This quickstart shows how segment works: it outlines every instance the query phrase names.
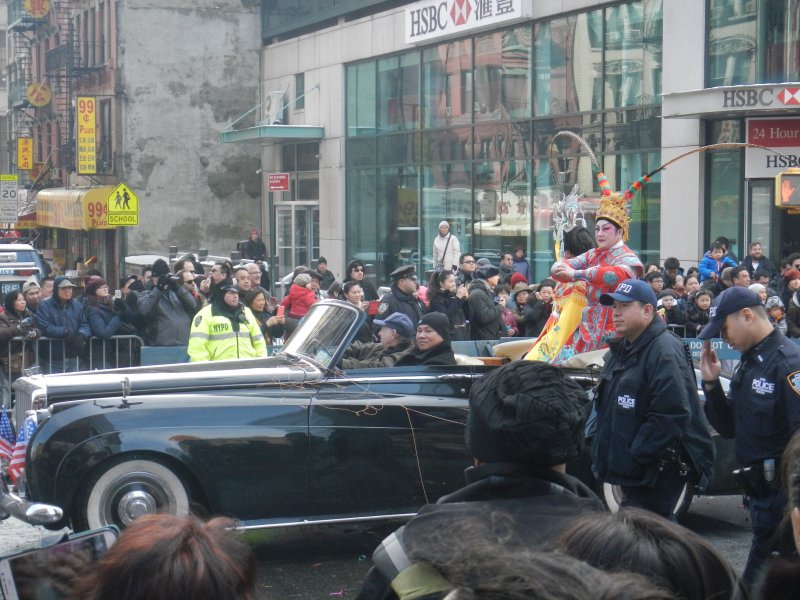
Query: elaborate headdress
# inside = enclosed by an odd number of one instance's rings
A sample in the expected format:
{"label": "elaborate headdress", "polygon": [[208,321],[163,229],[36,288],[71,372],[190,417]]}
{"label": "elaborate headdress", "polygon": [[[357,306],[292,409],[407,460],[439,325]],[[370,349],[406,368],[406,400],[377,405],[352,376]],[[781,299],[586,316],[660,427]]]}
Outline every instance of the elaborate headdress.
{"label": "elaborate headdress", "polygon": [[624,192],[614,192],[609,184],[607,179],[603,172],[598,172],[597,178],[601,193],[601,200],[595,218],[596,220],[605,219],[615,224],[623,230],[623,240],[628,241],[629,225],[631,221],[629,206],[632,199],[636,192],[640,190],[644,184],[650,181],[650,175],[645,175],[637,180]]}

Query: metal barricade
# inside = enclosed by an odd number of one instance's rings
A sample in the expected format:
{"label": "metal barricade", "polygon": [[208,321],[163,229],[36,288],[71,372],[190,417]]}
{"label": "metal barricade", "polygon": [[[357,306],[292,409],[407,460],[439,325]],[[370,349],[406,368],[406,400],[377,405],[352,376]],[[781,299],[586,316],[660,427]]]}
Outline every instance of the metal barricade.
{"label": "metal barricade", "polygon": [[[103,339],[94,337],[89,339],[82,353],[71,357],[64,339],[43,337],[34,340],[18,337],[10,339],[5,350],[5,358],[0,365],[0,405],[10,407],[13,390],[13,383],[27,369],[37,366],[46,374],[139,366],[143,340],[135,335],[121,335]],[[31,409],[31,398],[22,398],[17,394],[14,413],[18,423],[23,419],[26,411]]]}

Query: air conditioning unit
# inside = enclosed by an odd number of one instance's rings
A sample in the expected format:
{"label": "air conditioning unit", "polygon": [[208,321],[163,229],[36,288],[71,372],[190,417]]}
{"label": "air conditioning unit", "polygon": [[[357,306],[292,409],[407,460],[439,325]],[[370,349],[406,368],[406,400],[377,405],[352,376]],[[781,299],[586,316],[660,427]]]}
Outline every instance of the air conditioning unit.
{"label": "air conditioning unit", "polygon": [[283,91],[267,92],[263,107],[263,119],[261,125],[278,125],[283,124],[283,114],[284,106],[283,101],[284,95]]}

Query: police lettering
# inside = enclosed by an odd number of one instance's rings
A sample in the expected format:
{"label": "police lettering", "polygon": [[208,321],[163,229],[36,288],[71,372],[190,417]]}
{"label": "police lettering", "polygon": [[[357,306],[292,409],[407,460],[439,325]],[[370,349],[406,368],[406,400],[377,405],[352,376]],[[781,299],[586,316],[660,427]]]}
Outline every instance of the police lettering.
{"label": "police lettering", "polygon": [[616,292],[631,292],[633,287],[629,284],[623,284],[625,283],[618,285],[617,289],[616,287]]}
{"label": "police lettering", "polygon": [[437,5],[430,5],[409,12],[410,22],[410,37],[414,37],[437,31],[445,30],[447,23],[447,5],[445,1]]}
{"label": "police lettering", "polygon": [[762,395],[770,394],[774,393],[775,388],[775,384],[771,382],[766,381],[763,377],[759,379],[754,379],[752,383],[752,388],[757,394]]}
{"label": "police lettering", "polygon": [[771,105],[773,101],[773,92],[771,88],[767,88],[760,90],[749,89],[729,90],[723,91],[724,103],[723,107],[750,107],[758,105],[767,106]]}
{"label": "police lettering", "polygon": [[618,396],[618,405],[622,408],[627,410],[634,409],[636,403],[636,399],[626,394],[627,395]]}

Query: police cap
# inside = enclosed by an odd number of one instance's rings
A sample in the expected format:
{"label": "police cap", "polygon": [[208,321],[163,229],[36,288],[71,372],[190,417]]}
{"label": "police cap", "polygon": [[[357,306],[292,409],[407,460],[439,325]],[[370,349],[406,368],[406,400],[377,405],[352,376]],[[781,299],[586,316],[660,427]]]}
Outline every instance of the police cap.
{"label": "police cap", "polygon": [[416,267],[413,265],[406,265],[396,269],[390,273],[390,278],[395,282],[405,278],[416,278]]}

